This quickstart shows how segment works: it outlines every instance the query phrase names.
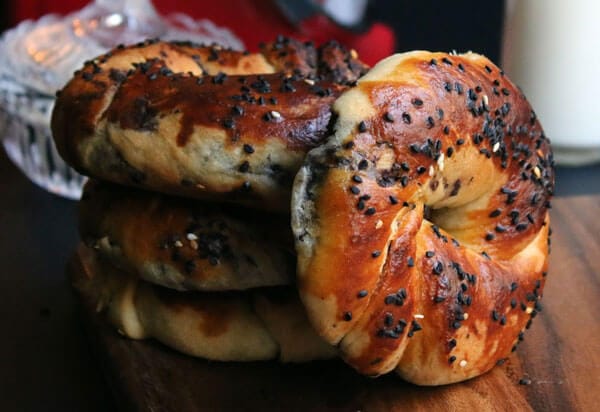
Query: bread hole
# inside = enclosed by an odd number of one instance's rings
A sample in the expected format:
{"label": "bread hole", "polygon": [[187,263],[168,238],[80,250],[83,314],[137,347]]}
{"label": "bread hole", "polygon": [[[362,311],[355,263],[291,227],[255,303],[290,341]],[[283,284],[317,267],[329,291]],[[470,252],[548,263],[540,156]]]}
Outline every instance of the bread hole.
{"label": "bread hole", "polygon": [[468,217],[468,211],[469,205],[476,203],[477,201],[458,207],[445,207],[435,208],[431,206],[426,206],[427,212],[424,212],[424,219],[430,222],[444,232],[464,246],[479,252],[486,249],[486,245],[483,241],[483,236],[479,242],[477,238],[472,236],[473,231],[480,232],[477,228],[481,223]]}
{"label": "bread hole", "polygon": [[436,208],[431,205],[424,205],[423,210],[423,219],[437,226],[450,234],[452,228],[447,228],[447,225],[449,216],[456,218],[460,218],[460,212],[454,211],[453,208],[448,207]]}
{"label": "bread hole", "polygon": [[430,206],[425,206],[424,211],[424,220],[426,220],[437,226],[441,229],[451,234],[451,229],[446,226],[447,221],[448,217],[452,215],[456,218],[460,218],[457,213],[451,208],[446,207],[442,208],[436,209]]}

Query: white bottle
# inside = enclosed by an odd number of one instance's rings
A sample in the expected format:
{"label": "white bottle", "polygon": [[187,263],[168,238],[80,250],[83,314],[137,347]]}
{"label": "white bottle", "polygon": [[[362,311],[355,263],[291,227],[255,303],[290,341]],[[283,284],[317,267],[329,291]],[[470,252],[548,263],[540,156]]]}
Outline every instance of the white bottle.
{"label": "white bottle", "polygon": [[553,147],[558,164],[582,164],[600,160],[600,0],[508,0],[505,24],[503,52],[503,67],[511,80],[521,87],[536,112]]}

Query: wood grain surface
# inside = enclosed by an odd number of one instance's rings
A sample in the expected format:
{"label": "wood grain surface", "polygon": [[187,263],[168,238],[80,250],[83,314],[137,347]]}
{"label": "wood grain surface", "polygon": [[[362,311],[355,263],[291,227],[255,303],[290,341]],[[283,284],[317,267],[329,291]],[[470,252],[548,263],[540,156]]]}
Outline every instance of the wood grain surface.
{"label": "wood grain surface", "polygon": [[[359,375],[339,361],[324,361],[301,365],[282,365],[274,362],[246,363],[220,363],[191,358],[171,350],[153,341],[132,341],[121,337],[98,316],[88,302],[82,302],[83,314],[96,355],[119,406],[124,410],[157,411],[283,410],[288,411],[428,411],[432,410],[477,411],[540,411],[599,410],[600,404],[600,196],[555,198],[552,213],[552,250],[549,275],[542,303],[543,311],[535,319],[523,342],[505,364],[480,377],[466,382],[440,387],[418,387],[407,383],[392,375],[372,380]],[[530,385],[518,384],[521,378],[531,379]],[[68,270],[79,270],[75,258]]]}

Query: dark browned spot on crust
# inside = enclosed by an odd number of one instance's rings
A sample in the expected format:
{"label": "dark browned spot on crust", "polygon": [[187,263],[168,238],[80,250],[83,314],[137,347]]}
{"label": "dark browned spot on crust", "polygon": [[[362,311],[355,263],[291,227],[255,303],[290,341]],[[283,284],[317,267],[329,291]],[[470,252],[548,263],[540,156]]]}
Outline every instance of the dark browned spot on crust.
{"label": "dark browned spot on crust", "polygon": [[[177,114],[181,116],[177,142],[181,146],[185,145],[196,126],[219,128],[226,122],[225,130],[233,137],[239,136],[245,140],[250,147],[269,138],[282,139],[291,150],[306,150],[316,145],[325,137],[331,114],[329,106],[344,88],[334,83],[321,83],[309,85],[300,78],[288,78],[281,74],[244,76],[248,84],[256,84],[255,88],[240,86],[236,76],[221,77],[218,82],[208,81],[198,84],[195,77],[178,74],[160,74],[160,66],[155,66],[144,73],[136,70],[119,89],[106,113],[108,120],[117,123],[124,129],[155,130],[159,115]],[[267,109],[259,103],[266,84],[269,85],[267,96],[276,94],[279,103],[278,110]],[[329,89],[329,94],[321,96],[316,87]],[[240,114],[235,116],[235,122],[230,116],[233,111]],[[211,110],[197,110],[201,106]],[[272,121],[264,122],[265,115]],[[150,76],[157,73],[153,81]],[[278,91],[282,89],[294,91]]]}

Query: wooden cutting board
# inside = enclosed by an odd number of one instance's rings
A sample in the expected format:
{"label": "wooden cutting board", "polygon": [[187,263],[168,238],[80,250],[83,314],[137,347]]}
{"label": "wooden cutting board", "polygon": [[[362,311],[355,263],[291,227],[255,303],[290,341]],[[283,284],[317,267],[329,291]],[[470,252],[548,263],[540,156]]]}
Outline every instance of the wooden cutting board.
{"label": "wooden cutting board", "polygon": [[[534,321],[523,342],[505,364],[478,378],[462,383],[439,387],[418,387],[404,382],[394,375],[373,379],[360,376],[340,361],[324,361],[301,365],[282,365],[275,362],[237,363],[211,362],[182,355],[153,341],[132,341],[121,337],[98,316],[89,302],[82,302],[83,313],[95,352],[120,408],[124,410],[157,411],[281,410],[286,411],[422,411],[439,410],[474,411],[490,410],[515,411],[534,410],[539,411],[600,410],[600,196],[555,198],[552,214],[552,245],[551,264],[543,300],[543,311]],[[519,380],[524,377],[531,380],[531,385],[520,385]],[[75,261],[69,270],[78,270]]]}

